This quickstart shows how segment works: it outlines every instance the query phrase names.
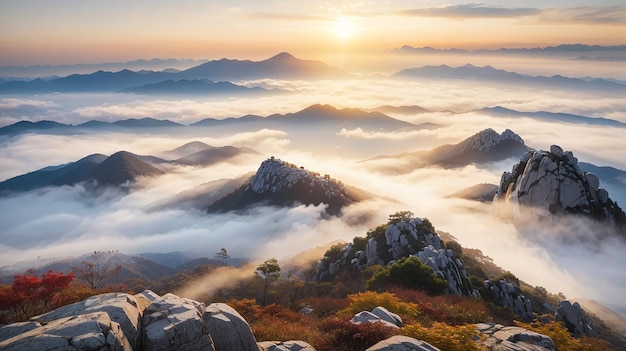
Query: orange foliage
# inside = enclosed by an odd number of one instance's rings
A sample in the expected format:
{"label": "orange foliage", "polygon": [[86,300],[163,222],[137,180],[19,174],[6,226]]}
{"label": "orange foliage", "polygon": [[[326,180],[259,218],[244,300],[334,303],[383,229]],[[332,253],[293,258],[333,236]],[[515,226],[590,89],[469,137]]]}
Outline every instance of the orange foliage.
{"label": "orange foliage", "polygon": [[423,291],[407,289],[398,287],[389,290],[403,301],[414,303],[418,306],[420,312],[418,320],[425,324],[430,324],[434,322],[442,322],[451,325],[459,325],[489,321],[490,313],[483,300],[470,297],[463,297],[456,295],[449,295],[431,296]]}

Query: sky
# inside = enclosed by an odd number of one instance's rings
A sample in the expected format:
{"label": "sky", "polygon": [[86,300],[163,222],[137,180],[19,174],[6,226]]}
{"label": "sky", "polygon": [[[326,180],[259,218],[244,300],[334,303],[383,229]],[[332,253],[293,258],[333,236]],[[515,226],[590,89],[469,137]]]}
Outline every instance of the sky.
{"label": "sky", "polygon": [[581,1],[524,1],[521,6],[509,1],[492,1],[481,3],[462,1],[437,2],[433,1],[274,1],[138,0],[134,1],[64,0],[55,1],[37,0],[0,0],[0,66],[93,63],[156,58],[179,58],[212,59],[218,58],[263,59],[285,50],[301,57],[330,60],[391,49],[404,45],[471,48],[532,47],[572,43],[619,45],[626,43],[626,6],[621,0]]}

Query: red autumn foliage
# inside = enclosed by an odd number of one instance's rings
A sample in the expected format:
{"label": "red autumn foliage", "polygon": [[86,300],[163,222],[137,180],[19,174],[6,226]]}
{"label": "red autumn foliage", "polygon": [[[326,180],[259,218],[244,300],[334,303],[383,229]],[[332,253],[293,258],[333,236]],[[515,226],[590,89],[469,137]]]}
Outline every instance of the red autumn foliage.
{"label": "red autumn foliage", "polygon": [[0,310],[4,311],[8,311],[11,320],[15,321],[24,320],[47,311],[58,306],[60,299],[60,294],[63,290],[67,289],[74,279],[74,273],[65,274],[61,272],[56,272],[49,270],[40,278],[32,273],[24,275],[15,275],[12,285],[0,288]]}

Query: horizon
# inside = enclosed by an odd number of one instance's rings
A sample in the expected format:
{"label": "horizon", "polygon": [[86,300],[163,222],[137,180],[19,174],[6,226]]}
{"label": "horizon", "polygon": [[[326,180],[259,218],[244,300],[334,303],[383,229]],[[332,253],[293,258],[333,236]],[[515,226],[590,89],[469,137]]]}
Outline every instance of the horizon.
{"label": "horizon", "polygon": [[286,8],[281,2],[259,3],[248,1],[207,3],[195,0],[175,4],[164,1],[110,2],[85,1],[78,3],[52,4],[35,0],[17,2],[2,2],[0,6],[3,19],[0,34],[0,51],[5,53],[0,59],[0,66],[121,62],[133,60],[139,57],[182,57],[194,59],[214,59],[224,57],[236,57],[257,60],[277,52],[287,51],[297,56],[323,60],[335,65],[350,66],[362,56],[377,54],[402,46],[477,49],[556,46],[565,43],[611,46],[625,44],[620,29],[626,27],[626,7],[618,0],[562,2],[529,1],[523,7],[511,6],[505,1],[493,0],[487,3],[476,4],[452,0],[447,6],[433,6],[405,1],[358,3],[345,2],[331,5],[308,1]]}

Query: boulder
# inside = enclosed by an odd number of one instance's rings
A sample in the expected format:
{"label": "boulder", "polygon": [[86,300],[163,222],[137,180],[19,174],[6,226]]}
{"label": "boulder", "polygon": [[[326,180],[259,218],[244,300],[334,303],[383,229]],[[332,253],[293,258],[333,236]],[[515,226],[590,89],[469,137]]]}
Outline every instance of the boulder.
{"label": "boulder", "polygon": [[489,280],[485,280],[483,285],[495,303],[501,306],[507,307],[511,309],[525,321],[531,321],[533,318],[533,313],[531,301],[521,294],[517,286],[504,280],[499,281],[494,283]]}
{"label": "boulder", "polygon": [[51,322],[58,319],[96,312],[105,312],[113,322],[118,323],[131,346],[134,348],[139,345],[141,338],[141,317],[142,311],[139,310],[137,301],[133,295],[122,293],[108,293],[90,297],[82,301],[70,305],[64,306],[50,312],[31,318],[31,320],[42,324]]}
{"label": "boulder", "polygon": [[248,323],[238,312],[231,307],[223,303],[213,303],[206,308],[203,315],[203,319],[213,340],[216,350],[248,351],[257,350],[257,343]]}
{"label": "boulder", "polygon": [[592,321],[588,317],[580,305],[576,301],[573,305],[569,300],[563,300],[559,302],[556,310],[555,319],[558,321],[563,322],[570,333],[577,338],[581,338],[584,336],[597,337],[598,335],[595,329]]}
{"label": "boulder", "polygon": [[362,323],[374,323],[378,322],[383,324],[386,326],[397,329],[400,327],[396,323],[388,321],[383,319],[371,312],[367,311],[363,311],[354,315],[350,322],[358,325]]}
{"label": "boulder", "polygon": [[213,342],[208,329],[202,317],[204,305],[198,302],[171,294],[166,294],[162,298],[154,300],[144,311],[143,321],[144,329],[142,337],[144,351],[186,351],[215,350]]}
{"label": "boulder", "polygon": [[258,343],[258,350],[261,351],[315,351],[315,349],[309,344],[303,341],[298,340],[296,341],[287,341],[283,342],[277,341],[266,341]]}
{"label": "boulder", "polygon": [[490,350],[497,351],[552,351],[556,350],[553,340],[548,336],[530,331],[524,328],[511,326],[505,327],[499,324],[489,323],[480,323],[476,325],[479,332],[487,337],[479,342]]}
{"label": "boulder", "polygon": [[403,323],[401,317],[398,315],[389,311],[386,308],[379,306],[372,310],[372,314],[376,315],[377,316],[381,319],[397,326],[398,327],[403,327]]}
{"label": "boulder", "polygon": [[39,351],[66,350],[133,350],[120,325],[112,320],[105,311],[97,312],[55,319],[42,326],[35,328],[0,342],[0,349],[4,351],[12,351],[35,350]]}
{"label": "boulder", "polygon": [[423,341],[413,338],[401,335],[397,335],[381,341],[370,347],[366,351],[430,351],[441,351],[440,349],[429,344]]}

